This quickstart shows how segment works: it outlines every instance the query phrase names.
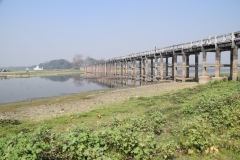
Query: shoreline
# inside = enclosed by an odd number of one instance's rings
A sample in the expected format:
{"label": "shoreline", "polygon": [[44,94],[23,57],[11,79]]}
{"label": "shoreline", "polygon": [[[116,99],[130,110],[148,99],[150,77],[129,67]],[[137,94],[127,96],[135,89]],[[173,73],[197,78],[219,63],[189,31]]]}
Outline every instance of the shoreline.
{"label": "shoreline", "polygon": [[44,70],[42,71],[28,71],[30,72],[22,71],[18,71],[4,72],[0,72],[0,78],[27,78],[32,77],[49,76],[63,75],[78,74],[82,74],[86,72],[79,70]]}
{"label": "shoreline", "polygon": [[90,92],[79,94],[73,94],[69,95],[43,99],[38,99],[31,101],[22,102],[16,103],[12,103],[4,105],[0,105],[0,119],[32,120],[36,121],[62,116],[74,114],[87,112],[93,110],[103,107],[111,107],[111,104],[115,103],[119,103],[124,101],[133,97],[145,97],[157,95],[169,92],[173,92],[185,88],[193,87],[199,84],[195,82],[180,83],[176,82],[171,82],[169,83],[164,83],[152,84],[144,86],[133,87],[123,88],[119,88],[104,90]]}

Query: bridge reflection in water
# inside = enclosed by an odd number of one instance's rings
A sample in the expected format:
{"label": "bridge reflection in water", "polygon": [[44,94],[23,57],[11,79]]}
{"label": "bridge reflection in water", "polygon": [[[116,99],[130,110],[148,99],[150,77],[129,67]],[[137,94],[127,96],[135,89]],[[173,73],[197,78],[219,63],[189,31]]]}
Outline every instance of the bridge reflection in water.
{"label": "bridge reflection in water", "polygon": [[[90,82],[97,83],[99,85],[104,87],[115,88],[127,87],[142,86],[154,83],[160,83],[155,81],[148,81],[148,82],[142,79],[136,78],[138,77],[133,78],[117,77],[110,77],[104,76],[104,77],[100,75],[90,73],[86,73],[83,75],[82,76]],[[165,83],[173,81],[171,80],[166,80],[164,81],[160,81],[160,82],[161,83]]]}

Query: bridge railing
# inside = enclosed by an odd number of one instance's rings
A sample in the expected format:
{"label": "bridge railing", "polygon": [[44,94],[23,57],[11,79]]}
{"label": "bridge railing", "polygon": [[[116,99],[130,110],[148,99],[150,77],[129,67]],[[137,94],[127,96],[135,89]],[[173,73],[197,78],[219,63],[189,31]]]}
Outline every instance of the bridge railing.
{"label": "bridge railing", "polygon": [[210,45],[215,45],[216,48],[218,43],[225,43],[232,42],[232,45],[234,45],[234,41],[239,41],[240,39],[240,31],[236,31],[236,32],[229,33],[221,35],[213,36],[199,40],[189,42],[176,45],[169,46],[152,50],[142,52],[134,53],[125,56],[117,57],[107,60],[110,61],[115,61],[123,59],[130,59],[132,58],[145,56],[154,55],[157,53],[164,53],[171,52],[184,49],[187,49],[199,47]]}
{"label": "bridge railing", "polygon": [[217,36],[216,35],[217,41],[217,43],[222,43],[231,42],[232,40],[232,33],[227,33],[229,34],[225,34]]}
{"label": "bridge railing", "polygon": [[236,40],[240,40],[240,31],[236,31],[238,32],[233,32],[232,35],[233,39],[232,37],[232,41]]}

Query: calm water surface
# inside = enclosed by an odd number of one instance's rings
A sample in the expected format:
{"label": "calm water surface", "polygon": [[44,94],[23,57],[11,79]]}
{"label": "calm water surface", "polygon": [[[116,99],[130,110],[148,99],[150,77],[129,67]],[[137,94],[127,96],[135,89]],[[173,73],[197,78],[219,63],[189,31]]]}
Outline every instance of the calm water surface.
{"label": "calm water surface", "polygon": [[[126,79],[117,80],[111,79],[88,79],[90,80],[85,79],[79,75],[65,75],[61,76],[51,76],[41,77],[21,78],[17,78],[5,79],[0,77],[0,104],[7,103],[23,101],[39,98],[58,96],[69,94],[80,93],[91,91],[100,90],[110,88],[123,87],[136,86],[147,85],[144,82]],[[213,68],[207,68],[207,74],[215,74],[215,69]],[[221,67],[221,73],[229,73],[229,68]],[[195,74],[195,71],[192,67],[190,70],[190,76]],[[181,75],[181,68],[178,68],[178,74]],[[203,73],[202,72],[201,67],[199,67],[199,74]],[[238,69],[240,72],[240,67]],[[149,73],[150,75],[150,70]]]}
{"label": "calm water surface", "polygon": [[13,102],[24,101],[39,98],[57,96],[76,93],[81,93],[85,92],[98,90],[107,89],[108,87],[97,83],[91,82],[82,78],[80,75],[67,75],[63,76],[50,76],[42,77],[20,78],[12,78],[8,79],[0,78],[0,104]]}

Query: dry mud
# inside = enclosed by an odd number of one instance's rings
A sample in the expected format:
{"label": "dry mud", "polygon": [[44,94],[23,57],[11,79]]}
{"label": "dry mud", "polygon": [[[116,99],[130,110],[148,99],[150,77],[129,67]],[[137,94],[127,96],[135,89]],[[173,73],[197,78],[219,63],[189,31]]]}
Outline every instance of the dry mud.
{"label": "dry mud", "polygon": [[35,106],[27,107],[23,107],[16,109],[12,111],[0,111],[0,119],[7,119],[28,120],[41,120],[58,116],[76,114],[85,112],[99,108],[108,104],[121,102],[132,97],[140,97],[140,96],[144,97],[162,94],[170,91],[174,91],[185,88],[197,86],[198,84],[194,82],[181,83],[173,82],[168,83],[162,83],[130,88],[117,89],[105,92],[101,91],[95,92],[89,94],[87,99],[81,99],[63,103],[59,104],[47,104]]}

